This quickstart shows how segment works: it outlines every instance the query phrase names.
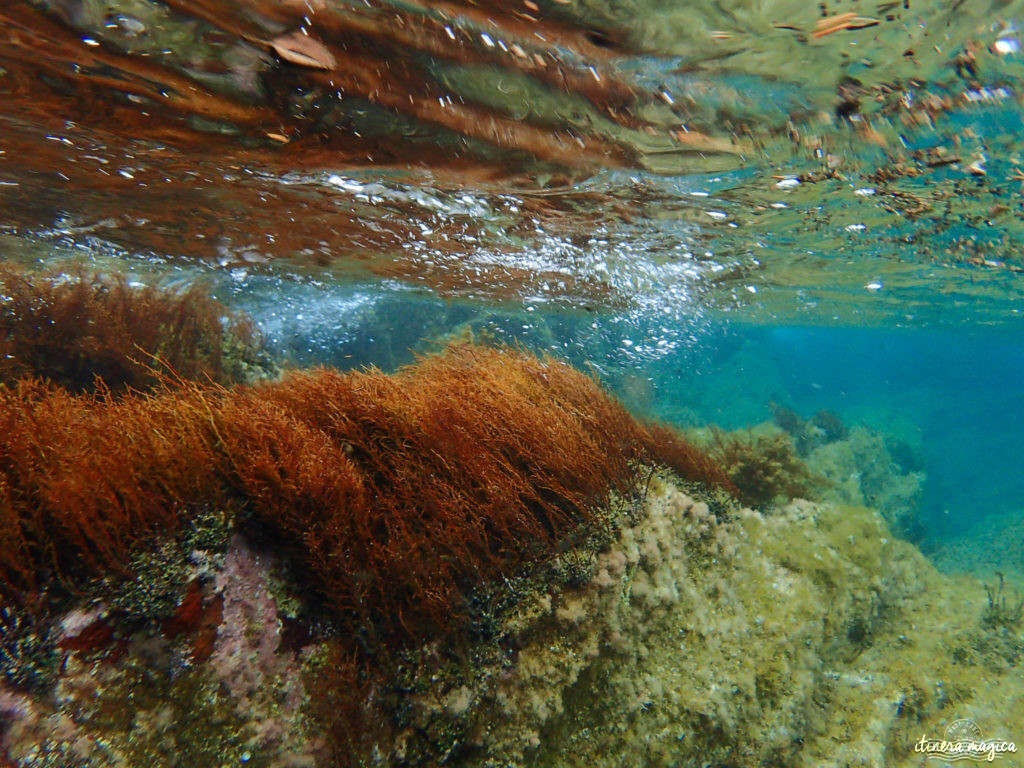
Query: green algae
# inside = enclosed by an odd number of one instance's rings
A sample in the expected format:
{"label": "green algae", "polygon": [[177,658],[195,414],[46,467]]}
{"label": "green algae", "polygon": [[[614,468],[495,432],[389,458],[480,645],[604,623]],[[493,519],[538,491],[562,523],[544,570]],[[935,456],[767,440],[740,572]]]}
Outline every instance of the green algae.
{"label": "green algae", "polygon": [[90,590],[96,600],[106,602],[115,610],[130,618],[134,622],[169,618],[181,603],[192,583],[198,578],[208,577],[226,548],[233,528],[234,514],[225,510],[206,509],[196,514],[181,534],[158,543],[153,549],[141,550],[130,555],[128,569],[131,577],[117,579],[110,578],[93,585]]}
{"label": "green algae", "polygon": [[260,751],[251,749],[252,734],[250,724],[239,714],[233,701],[223,691],[219,683],[207,677],[202,670],[190,669],[173,675],[141,665],[130,665],[113,681],[97,689],[93,701],[77,700],[80,709],[75,719],[96,738],[105,741],[132,766],[166,767],[188,765],[216,768],[231,766],[265,766],[269,764]]}
{"label": "green algae", "polygon": [[7,682],[18,689],[39,693],[45,692],[59,673],[62,657],[57,648],[57,634],[53,627],[41,627],[36,624],[35,617],[28,611],[9,605],[0,611],[0,670]]}

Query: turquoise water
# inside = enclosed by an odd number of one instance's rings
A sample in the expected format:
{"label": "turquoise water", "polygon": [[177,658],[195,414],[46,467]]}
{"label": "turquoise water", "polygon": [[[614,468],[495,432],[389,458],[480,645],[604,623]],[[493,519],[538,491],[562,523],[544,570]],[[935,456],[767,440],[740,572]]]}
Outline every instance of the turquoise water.
{"label": "turquoise water", "polygon": [[[924,329],[765,327],[732,326],[723,336],[735,338],[742,352],[707,355],[712,374],[703,380],[692,375],[682,378],[682,386],[668,390],[681,398],[688,389],[701,393],[701,417],[738,426],[766,419],[764,404],[767,399],[787,403],[806,416],[824,408],[837,412],[849,423],[862,423],[909,440],[920,454],[920,466],[927,475],[921,511],[927,530],[938,537],[956,536],[989,514],[1018,510],[1024,494],[1024,476],[1019,470],[1024,454],[1020,435],[1024,434],[1024,399],[1019,385],[1024,369],[1019,333],[1017,329],[931,328]],[[715,393],[726,381],[754,379],[747,399],[714,407]]]}

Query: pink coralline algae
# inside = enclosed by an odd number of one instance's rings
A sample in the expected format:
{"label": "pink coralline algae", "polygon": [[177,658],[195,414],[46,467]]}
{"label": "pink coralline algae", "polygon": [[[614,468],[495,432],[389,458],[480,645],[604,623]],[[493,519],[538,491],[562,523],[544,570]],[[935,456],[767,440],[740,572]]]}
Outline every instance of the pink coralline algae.
{"label": "pink coralline algae", "polygon": [[[296,653],[281,648],[281,624],[276,601],[271,594],[269,585],[270,571],[268,558],[256,554],[243,538],[235,536],[231,541],[222,569],[215,578],[215,590],[223,599],[222,622],[218,629],[209,663],[212,674],[226,687],[240,715],[252,723],[256,732],[253,740],[260,745],[285,745],[298,718],[305,695],[301,672],[301,661]],[[291,755],[286,765],[300,765],[303,761],[295,762],[296,752],[288,750]]]}

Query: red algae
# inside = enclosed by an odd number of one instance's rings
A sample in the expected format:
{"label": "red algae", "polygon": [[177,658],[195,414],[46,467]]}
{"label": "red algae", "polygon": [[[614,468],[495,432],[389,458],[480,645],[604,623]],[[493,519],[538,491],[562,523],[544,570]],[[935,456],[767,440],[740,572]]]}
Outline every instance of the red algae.
{"label": "red algae", "polygon": [[[562,363],[516,351],[460,345],[390,376],[375,370],[344,374],[326,369],[293,374],[278,382],[232,389],[192,383],[154,395],[130,394],[116,400],[76,395],[29,380],[0,390],[0,588],[7,603],[37,605],[44,591],[61,591],[97,577],[130,575],[125,553],[143,549],[183,526],[203,509],[234,508],[242,533],[270,542],[312,587],[341,627],[375,642],[398,646],[457,627],[465,615],[465,598],[474,588],[555,554],[563,540],[594,517],[613,491],[628,493],[637,489],[637,463],[667,464],[688,479],[729,488],[729,480],[705,456],[669,431],[640,425],[593,380]],[[183,609],[194,621],[201,604],[193,600]]]}
{"label": "red algae", "polygon": [[[0,616],[15,618],[0,634],[9,684],[37,692],[42,685],[69,686],[92,702],[98,680],[78,661],[65,669],[60,659],[74,653],[105,663],[117,702],[129,692],[152,703],[154,733],[209,749],[242,751],[244,729],[271,750],[304,755],[304,765],[356,765],[397,725],[380,719],[380,708],[399,710],[401,666],[423,649],[454,661],[478,639],[502,601],[517,599],[507,585],[532,578],[569,579],[576,552],[594,552],[616,521],[614,498],[638,499],[654,465],[667,466],[689,481],[730,490],[730,480],[708,458],[665,427],[641,424],[591,378],[557,360],[523,351],[457,345],[390,375],[375,369],[346,373],[326,369],[292,373],[277,381],[231,387],[181,380],[176,388],[111,396],[79,394],[31,379],[0,387]],[[73,606],[83,628],[48,650],[46,636],[61,611]],[[118,719],[81,723],[51,742],[84,744],[78,726],[118,735],[128,733]],[[20,734],[44,733],[46,704],[31,698],[37,708],[21,718]],[[182,725],[198,707],[209,714],[210,741]],[[106,703],[132,724],[139,713]]]}
{"label": "red algae", "polygon": [[98,387],[107,392],[148,389],[161,385],[167,375],[226,384],[244,377],[246,362],[258,365],[262,340],[257,329],[249,320],[227,310],[199,283],[178,291],[158,286],[134,286],[121,274],[89,274],[79,270],[69,274],[28,272],[0,265],[0,291],[5,298],[0,309],[0,384],[11,384],[22,377],[40,377],[76,393],[93,392]]}

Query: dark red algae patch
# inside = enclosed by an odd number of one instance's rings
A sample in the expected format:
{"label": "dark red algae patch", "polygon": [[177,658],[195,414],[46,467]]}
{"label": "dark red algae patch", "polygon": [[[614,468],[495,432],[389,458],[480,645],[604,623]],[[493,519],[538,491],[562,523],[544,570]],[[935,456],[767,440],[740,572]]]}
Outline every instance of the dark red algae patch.
{"label": "dark red algae patch", "polygon": [[272,368],[259,331],[248,318],[235,313],[214,299],[202,284],[193,284],[184,290],[132,284],[125,275],[92,273],[77,268],[69,272],[33,272],[0,264],[0,295],[4,296],[0,311],[0,385],[12,385],[21,378],[39,377],[75,393],[94,392],[98,387],[106,392],[119,393],[129,389],[146,390],[162,385],[169,376],[227,384],[267,376]]}
{"label": "dark red algae patch", "polygon": [[343,374],[329,370],[293,374],[278,382],[231,390],[193,383],[154,396],[130,395],[117,400],[78,396],[28,380],[0,391],[0,529],[3,533],[0,591],[14,605],[33,605],[41,591],[111,574],[130,574],[123,554],[188,523],[200,508],[230,505],[241,510],[239,526],[286,555],[343,624],[381,640],[413,639],[450,625],[468,585],[508,574],[522,564],[557,551],[559,541],[589,519],[612,491],[627,492],[635,486],[634,462],[667,463],[685,478],[728,487],[728,478],[703,454],[667,430],[640,425],[590,378],[559,362],[523,353],[464,346],[427,359],[391,377],[375,370]]}
{"label": "dark red algae patch", "polygon": [[[193,738],[172,720],[208,711],[196,755],[214,754],[222,741],[241,755],[247,742],[309,755],[359,748],[371,702],[402,702],[389,681],[405,654],[439,641],[451,650],[487,633],[485,603],[502,601],[500,586],[547,562],[572,571],[572,553],[609,522],[605,510],[614,494],[627,499],[643,490],[642,465],[667,465],[687,480],[730,489],[729,480],[707,456],[664,427],[641,425],[591,378],[556,360],[513,350],[461,345],[388,376],[376,370],[346,373],[325,369],[290,374],[279,381],[234,388],[183,382],[174,390],[116,398],[77,395],[30,380],[0,390],[0,588],[5,609],[39,621],[104,580],[102,600],[116,607],[57,644],[66,662],[48,677],[77,708],[67,740],[99,732],[114,740],[127,720],[148,723],[149,730],[126,747],[149,759],[156,743]],[[115,651],[102,675],[76,654],[106,645]],[[326,743],[299,735],[300,712],[328,727]],[[211,510],[227,510],[213,544],[199,544]],[[147,708],[130,716],[110,700],[113,691]],[[39,700],[30,700],[38,728],[44,728]],[[152,590],[140,577],[174,582]],[[437,751],[452,736],[436,735]]]}
{"label": "dark red algae patch", "polygon": [[199,662],[205,661],[212,655],[218,629],[223,619],[223,597],[220,593],[211,595],[204,590],[200,581],[197,579],[192,581],[185,596],[171,617],[163,621],[161,625],[162,634],[171,641],[183,636],[191,638],[192,646],[191,656],[194,661]]}
{"label": "dark red algae patch", "polygon": [[89,653],[106,650],[115,642],[115,629],[106,619],[97,619],[75,635],[61,639],[58,643],[58,647],[65,650]]}

